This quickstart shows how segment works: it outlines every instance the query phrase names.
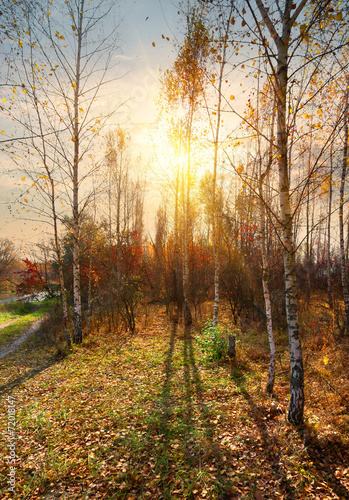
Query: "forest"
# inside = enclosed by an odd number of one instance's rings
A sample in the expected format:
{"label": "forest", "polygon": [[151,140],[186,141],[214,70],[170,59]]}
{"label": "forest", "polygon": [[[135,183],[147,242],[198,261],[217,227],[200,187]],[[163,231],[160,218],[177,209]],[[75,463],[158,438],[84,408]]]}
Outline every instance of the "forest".
{"label": "forest", "polygon": [[[24,254],[12,238],[0,234],[0,275],[1,443],[7,457],[0,466],[2,498],[49,499],[115,498],[126,499],[306,499],[349,498],[349,221],[348,198],[349,95],[349,3],[326,0],[184,0],[171,3],[177,14],[176,26],[165,24],[149,45],[150,51],[167,51],[171,60],[158,72],[155,120],[148,126],[146,146],[119,117],[132,97],[118,88],[132,70],[120,63],[123,5],[110,0],[21,0],[0,2],[1,99],[1,174],[4,186],[14,185],[14,196],[7,208],[13,219],[30,221],[37,239]],[[171,7],[161,0],[162,14]]]}

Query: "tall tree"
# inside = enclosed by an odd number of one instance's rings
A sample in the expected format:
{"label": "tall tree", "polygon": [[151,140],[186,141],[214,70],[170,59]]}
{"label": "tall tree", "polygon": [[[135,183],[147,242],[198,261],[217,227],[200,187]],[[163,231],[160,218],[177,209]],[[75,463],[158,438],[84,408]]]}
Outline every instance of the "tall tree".
{"label": "tall tree", "polygon": [[[263,57],[268,61],[271,73],[274,78],[277,114],[276,119],[276,145],[279,181],[280,221],[281,220],[283,252],[286,311],[290,352],[291,377],[290,382],[290,400],[288,412],[288,419],[297,425],[303,423],[304,401],[304,374],[301,341],[299,329],[295,251],[296,247],[293,228],[293,215],[291,199],[290,150],[291,145],[287,119],[288,111],[289,68],[295,52],[295,46],[299,46],[300,40],[307,35],[310,28],[305,25],[301,29],[300,37],[294,36],[294,28],[300,15],[307,4],[307,0],[302,0],[297,3],[286,0],[283,5],[271,3],[267,6],[260,0],[255,0],[255,7],[251,0],[246,0],[251,15],[254,21],[255,29],[259,35],[259,40],[264,52]],[[325,0],[317,3],[311,19],[310,26],[314,25],[329,2]],[[264,25],[269,33],[268,41]],[[259,11],[261,18],[256,17]]]}
{"label": "tall tree", "polygon": [[219,303],[220,259],[220,237],[218,229],[218,218],[223,214],[218,214],[216,201],[217,195],[217,177],[219,162],[219,154],[221,150],[220,140],[221,141],[223,118],[225,103],[223,92],[224,85],[227,77],[226,72],[227,65],[231,56],[230,45],[230,38],[232,26],[232,16],[235,4],[234,0],[229,0],[215,3],[210,6],[203,0],[200,2],[206,7],[205,14],[211,25],[209,41],[210,43],[210,62],[212,63],[208,69],[206,67],[207,77],[211,84],[214,97],[206,101],[206,106],[213,150],[212,203],[211,223],[212,229],[212,239],[214,255],[214,307],[213,312],[212,325],[216,326],[218,321]]}
{"label": "tall tree", "polygon": [[[113,2],[106,0],[96,3],[83,0],[71,0],[38,4],[29,0],[23,3],[23,14],[27,27],[17,33],[18,53],[12,53],[13,64],[12,87],[14,95],[16,89],[21,90],[9,101],[8,112],[22,132],[21,144],[24,150],[29,144],[29,150],[21,157],[36,155],[36,173],[32,175],[35,184],[46,177],[51,187],[48,191],[55,234],[57,235],[57,198],[70,208],[73,216],[73,233],[74,327],[73,342],[82,342],[82,322],[79,257],[79,230],[81,215],[93,198],[91,191],[84,185],[84,181],[95,172],[97,164],[91,160],[91,148],[103,124],[111,113],[101,110],[96,103],[101,88],[111,82],[106,77],[111,68],[110,61],[116,46],[116,36],[110,15],[114,8]],[[55,236],[59,262],[59,241]],[[45,176],[40,173],[41,165],[45,168]]]}
{"label": "tall tree", "polygon": [[202,8],[188,4],[185,14],[186,30],[183,43],[179,47],[177,58],[172,69],[167,72],[165,77],[167,98],[172,107],[183,110],[183,115],[180,119],[181,128],[179,139],[183,153],[183,160],[181,177],[182,222],[182,253],[183,269],[182,276],[183,282],[184,316],[185,325],[189,326],[192,322],[192,316],[189,301],[189,226],[191,193],[192,163],[192,147],[196,114],[203,97],[206,81],[206,65],[209,55],[209,38],[202,14]]}
{"label": "tall tree", "polygon": [[348,334],[349,330],[349,293],[348,282],[347,261],[345,253],[344,222],[344,203],[345,189],[348,166],[349,127],[349,87],[348,85],[349,81],[347,80],[346,90],[344,96],[344,106],[343,127],[344,131],[343,144],[342,164],[340,182],[339,213],[340,248],[341,281],[345,308],[345,333]]}

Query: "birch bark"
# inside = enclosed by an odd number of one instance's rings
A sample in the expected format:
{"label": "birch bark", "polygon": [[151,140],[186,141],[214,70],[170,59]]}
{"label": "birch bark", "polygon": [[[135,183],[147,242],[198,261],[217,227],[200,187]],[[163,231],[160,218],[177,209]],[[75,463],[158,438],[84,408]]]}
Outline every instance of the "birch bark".
{"label": "birch bark", "polygon": [[345,187],[348,164],[348,152],[349,130],[349,123],[348,125],[349,118],[348,113],[349,109],[348,88],[345,97],[344,126],[344,140],[342,166],[340,188],[339,213],[340,246],[340,256],[341,278],[342,289],[345,308],[345,333],[348,334],[349,330],[349,301],[348,278],[346,257],[345,253],[344,232],[344,205]]}
{"label": "birch bark", "polygon": [[73,165],[73,257],[73,295],[74,317],[74,330],[73,339],[74,343],[82,343],[82,325],[81,302],[80,264],[79,257],[80,222],[79,205],[79,164],[80,142],[79,111],[81,68],[82,26],[84,11],[84,0],[81,0],[79,4],[78,22],[77,29],[77,46],[75,72],[74,93],[73,131],[74,150]]}
{"label": "birch bark", "polygon": [[[293,222],[290,198],[290,175],[288,165],[288,134],[286,117],[287,111],[288,57],[288,49],[292,27],[307,1],[303,0],[297,5],[294,13],[291,17],[292,2],[285,1],[284,11],[281,16],[282,30],[281,35],[279,35],[264,5],[261,0],[256,0],[257,6],[276,46],[277,51],[276,55],[277,65],[273,69],[275,80],[275,88],[277,111],[277,151],[278,163],[280,215],[282,230],[284,277],[286,310],[290,355],[290,399],[288,413],[288,419],[295,424],[303,423],[304,403],[304,374],[301,341],[299,329],[297,290],[297,285],[295,267],[295,247],[293,235]],[[250,11],[251,7],[248,0]]]}

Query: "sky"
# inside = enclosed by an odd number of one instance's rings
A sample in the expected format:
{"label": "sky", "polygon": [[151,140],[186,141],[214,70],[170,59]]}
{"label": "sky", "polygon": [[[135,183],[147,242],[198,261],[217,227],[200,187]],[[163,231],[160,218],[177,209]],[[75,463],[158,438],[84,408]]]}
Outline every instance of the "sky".
{"label": "sky", "polygon": [[[170,43],[162,38],[163,34],[170,37],[178,22],[177,10],[171,0],[135,0],[131,2],[123,0],[119,3],[119,12],[121,21],[118,29],[120,44],[120,48],[113,58],[117,64],[118,79],[112,89],[100,99],[106,107],[115,106],[115,102],[120,103],[118,110],[108,125],[112,128],[119,125],[129,132],[132,138],[134,156],[141,154],[142,158],[137,168],[146,176],[149,184],[156,182],[152,173],[148,167],[150,151],[149,147],[149,131],[156,117],[156,106],[155,101],[159,91],[159,80],[160,70],[164,70],[170,66],[175,57],[173,48]],[[13,217],[8,210],[9,205],[15,206],[15,201],[18,196],[21,183],[19,178],[3,175],[6,159],[2,159],[0,190],[0,238],[8,238],[14,241],[17,246],[25,252],[38,241],[44,239],[48,229],[43,223],[39,224]],[[155,199],[148,199],[147,204],[153,206],[160,201],[159,189],[151,189],[149,185],[148,194],[156,192]],[[147,210],[147,226],[152,227],[154,215]]]}
{"label": "sky", "polygon": [[[153,158],[152,142],[153,138],[152,133],[157,114],[156,102],[160,92],[159,78],[162,72],[171,67],[176,57],[173,41],[180,36],[180,18],[175,0],[120,0],[118,7],[119,16],[113,23],[118,26],[119,47],[115,52],[112,62],[115,66],[115,75],[116,79],[98,99],[98,105],[102,111],[117,108],[116,112],[107,124],[111,130],[119,125],[130,134],[132,141],[132,151],[135,167],[134,174],[145,176],[147,187],[145,201],[145,228],[148,235],[153,236],[156,211],[161,201],[163,181],[170,164],[160,166]],[[47,240],[51,229],[44,224],[12,216],[8,209],[9,205],[16,207],[15,202],[28,179],[22,182],[19,173],[12,176],[1,175],[3,171],[8,169],[8,159],[0,158],[0,237],[12,239],[26,256],[37,242]],[[227,94],[233,93],[237,97],[236,105],[241,114],[245,103],[242,94],[247,83],[245,79],[243,88],[233,79],[229,79]]]}

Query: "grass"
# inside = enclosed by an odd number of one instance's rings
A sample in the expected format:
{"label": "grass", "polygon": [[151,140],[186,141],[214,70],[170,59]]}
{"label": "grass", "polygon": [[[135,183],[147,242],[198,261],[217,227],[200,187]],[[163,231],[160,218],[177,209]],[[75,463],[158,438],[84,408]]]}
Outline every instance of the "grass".
{"label": "grass", "polygon": [[[306,364],[307,388],[306,427],[301,431],[289,425],[285,418],[288,396],[287,351],[280,352],[275,398],[265,395],[268,359],[265,343],[258,328],[241,333],[236,365],[212,363],[208,366],[195,339],[196,332],[189,333],[170,323],[162,312],[157,310],[152,322],[135,336],[123,341],[105,331],[80,347],[72,350],[68,357],[60,360],[49,347],[37,344],[33,337],[24,348],[5,359],[2,370],[3,384],[0,391],[15,398],[17,432],[21,437],[17,443],[16,488],[15,499],[76,499],[91,498],[136,500],[149,498],[160,499],[340,499],[349,498],[348,455],[348,434],[339,419],[344,406],[339,404],[337,389],[342,385],[346,391],[347,378],[342,367],[342,383],[335,380],[344,359],[333,357],[339,355],[334,343],[320,347]],[[325,367],[332,387],[319,385],[324,351],[330,361]],[[315,343],[313,332],[304,332],[305,356]],[[0,465],[0,473],[6,478],[8,469],[6,462]],[[0,447],[7,450],[6,436],[3,432]],[[1,414],[1,427],[6,428],[6,411]],[[10,498],[4,484],[0,498]]]}
{"label": "grass", "polygon": [[52,306],[53,299],[47,299],[41,303],[37,302],[30,303],[26,302],[15,302],[7,305],[1,304],[0,307],[0,326],[11,321],[11,323],[0,329],[0,350],[18,337],[37,320],[41,318],[48,313]]}

